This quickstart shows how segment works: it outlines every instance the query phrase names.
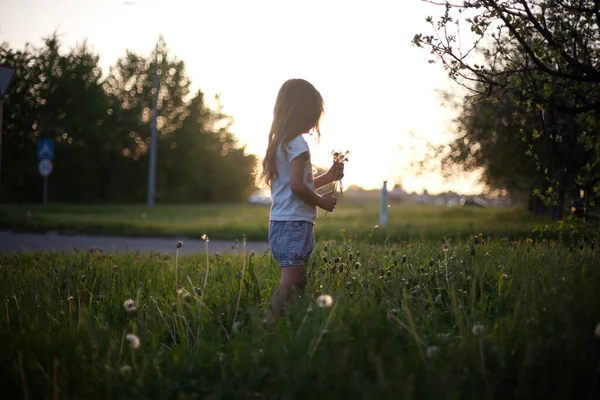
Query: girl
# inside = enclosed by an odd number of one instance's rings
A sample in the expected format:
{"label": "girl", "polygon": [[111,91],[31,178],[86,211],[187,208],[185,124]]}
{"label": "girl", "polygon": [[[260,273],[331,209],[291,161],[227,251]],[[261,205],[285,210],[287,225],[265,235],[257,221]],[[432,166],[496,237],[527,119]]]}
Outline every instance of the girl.
{"label": "girl", "polygon": [[292,79],[285,82],[279,91],[274,109],[274,117],[269,135],[268,146],[263,163],[263,170],[259,180],[270,186],[273,201],[270,214],[269,245],[274,258],[280,263],[282,274],[280,286],[271,300],[271,311],[267,317],[266,324],[271,326],[281,316],[285,302],[289,299],[293,288],[302,293],[305,282],[304,275],[314,244],[314,226],[317,215],[317,206],[332,213],[338,200],[330,193],[319,195],[315,190],[343,177],[344,163],[334,163],[326,174],[313,178],[309,147],[302,134],[315,132],[320,139],[319,122],[324,110],[322,97],[312,84],[302,79]]}

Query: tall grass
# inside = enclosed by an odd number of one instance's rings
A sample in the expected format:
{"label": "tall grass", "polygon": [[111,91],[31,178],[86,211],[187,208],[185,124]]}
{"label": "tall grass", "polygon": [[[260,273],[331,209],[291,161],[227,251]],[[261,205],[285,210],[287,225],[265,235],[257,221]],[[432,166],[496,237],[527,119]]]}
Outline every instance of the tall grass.
{"label": "tall grass", "polygon": [[[5,398],[188,398],[410,398],[415,399],[474,398],[595,398],[599,394],[600,338],[593,332],[600,321],[598,248],[587,242],[571,248],[551,242],[485,240],[479,237],[477,246],[471,241],[401,243],[395,246],[345,240],[320,242],[311,260],[305,294],[287,306],[284,317],[273,332],[265,330],[261,323],[272,293],[279,281],[279,267],[266,255],[184,256],[175,261],[176,241],[171,256],[85,252],[58,254],[32,253],[0,255],[0,342],[0,382]],[[317,298],[324,293],[333,297],[333,305],[317,304]],[[136,302],[136,313],[128,313],[123,304],[128,298]],[[175,289],[175,269],[181,289],[190,294],[185,301]],[[139,348],[131,348],[131,333],[141,340]]]}

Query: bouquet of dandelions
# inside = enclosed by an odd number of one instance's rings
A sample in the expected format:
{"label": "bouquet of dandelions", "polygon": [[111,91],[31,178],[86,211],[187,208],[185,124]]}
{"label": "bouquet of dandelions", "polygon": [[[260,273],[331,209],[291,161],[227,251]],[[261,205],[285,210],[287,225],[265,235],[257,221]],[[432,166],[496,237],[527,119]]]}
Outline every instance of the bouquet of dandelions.
{"label": "bouquet of dandelions", "polygon": [[[351,152],[347,150],[344,151],[340,150],[334,150],[330,153],[332,154],[334,163],[343,164],[349,160],[348,156]],[[339,184],[340,193],[343,197],[343,186],[341,178],[339,180],[336,174],[332,183],[333,184],[332,193],[335,196]],[[328,214],[325,212],[325,216]]]}

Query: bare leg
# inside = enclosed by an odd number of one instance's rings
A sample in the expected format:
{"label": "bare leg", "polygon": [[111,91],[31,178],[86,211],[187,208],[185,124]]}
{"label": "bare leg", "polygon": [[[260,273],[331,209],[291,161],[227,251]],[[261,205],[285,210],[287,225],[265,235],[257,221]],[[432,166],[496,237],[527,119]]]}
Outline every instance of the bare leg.
{"label": "bare leg", "polygon": [[271,300],[271,309],[265,321],[266,324],[270,326],[274,325],[282,314],[284,309],[285,304],[290,298],[293,292],[301,294],[304,289],[305,281],[303,274],[303,266],[290,266],[281,268],[282,276],[280,285]]}

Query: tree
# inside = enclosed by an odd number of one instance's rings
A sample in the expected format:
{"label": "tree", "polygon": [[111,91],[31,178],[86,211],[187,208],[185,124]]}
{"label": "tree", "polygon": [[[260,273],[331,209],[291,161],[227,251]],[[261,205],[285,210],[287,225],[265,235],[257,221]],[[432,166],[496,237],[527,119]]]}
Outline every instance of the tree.
{"label": "tree", "polygon": [[[110,70],[104,86],[109,98],[110,123],[115,136],[113,142],[107,142],[107,146],[118,149],[120,153],[118,157],[112,159],[111,165],[106,167],[113,171],[107,175],[117,178],[105,183],[108,190],[114,194],[119,193],[126,196],[123,200],[134,200],[139,201],[144,198],[147,186],[148,151],[151,139],[150,128],[153,106],[154,78],[156,71],[155,60],[158,60],[158,69],[159,81],[157,129],[159,144],[165,137],[181,127],[182,122],[188,113],[185,99],[189,92],[190,81],[186,74],[184,62],[170,56],[165,41],[161,38],[150,58],[128,51]],[[160,196],[160,181],[157,185],[157,196]]]}
{"label": "tree", "polygon": [[179,129],[163,138],[165,145],[160,148],[159,165],[159,186],[165,200],[174,201],[188,200],[205,202],[216,201],[235,201],[244,200],[255,189],[253,174],[257,158],[245,153],[245,147],[239,145],[229,130],[233,121],[231,117],[223,113],[219,97],[215,98],[216,106],[214,110],[206,106],[203,93],[199,90],[187,108],[188,114]]}
{"label": "tree", "polygon": [[101,141],[104,111],[106,107],[106,98],[100,83],[101,73],[98,67],[98,57],[90,52],[85,42],[66,54],[60,54],[60,44],[55,33],[44,40],[44,46],[38,49],[27,45],[23,51],[14,51],[4,42],[0,48],[0,62],[16,66],[17,78],[6,103],[3,151],[3,199],[11,201],[28,201],[40,199],[42,180],[37,170],[36,142],[40,139],[52,139],[55,143],[55,171],[52,176],[51,195],[54,200],[67,201],[74,198],[91,200],[96,198],[97,184],[94,165],[102,155],[98,148]]}
{"label": "tree", "polygon": [[[529,141],[528,146],[538,169],[545,173],[547,188],[539,192],[561,209],[565,188],[570,184],[574,184],[597,197],[600,193],[597,183],[600,142],[598,123],[600,111],[600,15],[598,2],[590,0],[571,1],[566,0],[476,0],[455,4],[443,2],[444,12],[438,21],[427,18],[435,33],[426,35],[418,33],[413,39],[414,45],[426,47],[440,60],[454,81],[467,88],[474,100],[510,98],[509,103],[529,114],[534,113],[538,116],[541,129],[533,128],[530,121],[521,120],[521,127],[530,130],[521,137]],[[462,48],[459,34],[453,27],[459,28],[461,22],[467,24],[475,38],[474,43],[467,49]],[[550,140],[545,146],[538,146],[535,140],[543,136]],[[572,145],[577,145],[577,151],[571,151]]]}
{"label": "tree", "polygon": [[157,198],[164,201],[231,201],[245,199],[253,187],[254,157],[246,154],[230,131],[233,118],[223,113],[218,97],[214,108],[206,107],[201,91],[189,101],[189,81],[183,62],[169,55],[166,44],[160,40],[154,53],[147,57],[129,52],[115,64],[104,81],[98,64],[98,56],[92,53],[84,43],[62,53],[55,33],[45,40],[43,46],[38,48],[28,45],[21,51],[11,49],[7,43],[0,44],[0,62],[16,66],[18,78],[5,104],[2,200],[16,202],[41,200],[42,179],[37,170],[37,140],[52,139],[55,144],[54,171],[50,178],[50,201],[72,202],[109,201],[140,201],[145,198],[148,172],[147,152],[149,143],[156,55],[159,61],[160,89],[158,96],[158,147]]}

